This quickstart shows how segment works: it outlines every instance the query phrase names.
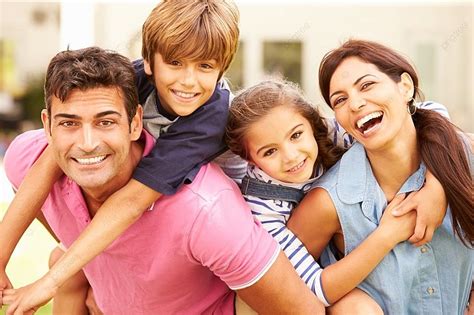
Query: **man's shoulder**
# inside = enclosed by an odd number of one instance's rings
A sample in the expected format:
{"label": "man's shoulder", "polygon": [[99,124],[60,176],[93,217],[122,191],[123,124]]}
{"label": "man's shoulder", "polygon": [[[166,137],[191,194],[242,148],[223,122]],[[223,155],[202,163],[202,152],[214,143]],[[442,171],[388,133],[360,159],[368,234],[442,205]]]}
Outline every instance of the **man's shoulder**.
{"label": "man's shoulder", "polygon": [[216,196],[220,194],[224,191],[229,191],[236,192],[240,194],[240,191],[236,183],[226,175],[218,165],[214,163],[209,163],[202,166],[194,180],[190,183],[184,186],[185,189],[194,194],[198,195],[201,199],[208,200],[214,200]]}
{"label": "man's shoulder", "polygon": [[8,148],[4,158],[4,166],[6,175],[14,187],[17,188],[25,176],[27,171],[38,158],[46,147],[48,143],[43,129],[26,131],[15,138]]}

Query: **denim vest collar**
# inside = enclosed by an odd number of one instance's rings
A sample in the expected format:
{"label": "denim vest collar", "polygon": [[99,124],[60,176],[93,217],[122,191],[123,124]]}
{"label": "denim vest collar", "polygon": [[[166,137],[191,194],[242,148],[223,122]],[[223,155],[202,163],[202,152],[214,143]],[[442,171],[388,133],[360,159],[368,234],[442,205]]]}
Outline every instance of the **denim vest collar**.
{"label": "denim vest collar", "polygon": [[[347,204],[351,204],[362,203],[361,207],[364,215],[374,223],[379,223],[384,209],[386,206],[386,201],[377,182],[372,170],[364,148],[361,144],[356,142],[343,156],[340,162],[340,168],[338,174],[337,194],[341,201]],[[407,193],[421,189],[425,180],[426,167],[422,161],[419,168],[407,180],[402,186],[398,193]],[[382,199],[384,199],[384,204],[380,204]]]}

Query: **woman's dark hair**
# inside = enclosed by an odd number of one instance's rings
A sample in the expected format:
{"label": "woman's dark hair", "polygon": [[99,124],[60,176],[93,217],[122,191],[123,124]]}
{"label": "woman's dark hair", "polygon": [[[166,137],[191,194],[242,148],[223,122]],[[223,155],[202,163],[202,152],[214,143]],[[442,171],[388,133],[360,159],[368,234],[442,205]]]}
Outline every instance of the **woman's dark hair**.
{"label": "woman's dark hair", "polygon": [[[427,110],[418,109],[412,117],[416,128],[419,151],[422,159],[428,169],[440,182],[444,190],[451,209],[453,221],[453,229],[466,246],[474,247],[474,216],[472,196],[473,186],[466,151],[471,149],[465,146],[459,129],[448,120],[435,112]],[[387,47],[378,43],[361,40],[349,40],[340,47],[326,54],[321,63],[319,70],[319,84],[321,92],[326,102],[330,104],[329,95],[331,78],[338,67],[346,58],[357,57],[363,61],[374,65],[398,84],[403,73],[408,73],[412,78],[415,89],[413,98],[419,97],[418,77],[414,68],[402,55]],[[413,106],[412,102],[407,106]]]}
{"label": "woman's dark hair", "polygon": [[248,131],[252,124],[256,122],[266,115],[273,109],[279,106],[289,106],[309,121],[311,125],[318,147],[318,156],[316,161],[316,165],[321,164],[326,171],[339,160],[345,150],[335,146],[328,136],[328,129],[324,120],[314,106],[304,98],[299,88],[294,84],[290,82],[275,79],[262,82],[247,89],[238,94],[231,103],[226,133],[226,141],[231,151],[240,156],[246,160],[250,159],[246,142],[246,138]]}

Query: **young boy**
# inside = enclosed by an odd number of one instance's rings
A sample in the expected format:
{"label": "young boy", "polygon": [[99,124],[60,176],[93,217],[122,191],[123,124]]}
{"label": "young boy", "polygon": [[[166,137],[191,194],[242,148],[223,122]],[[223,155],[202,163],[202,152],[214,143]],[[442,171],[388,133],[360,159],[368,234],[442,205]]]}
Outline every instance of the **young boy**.
{"label": "young boy", "polygon": [[[239,32],[238,26],[239,14],[236,5],[229,1],[163,1],[151,13],[144,24],[142,32],[143,40],[142,55],[144,60],[134,62],[140,99],[144,109],[145,128],[158,139],[152,153],[141,161],[129,183],[109,198],[98,211],[86,229],[66,253],[51,269],[46,276],[58,287],[108,246],[163,194],[174,194],[182,184],[192,181],[200,167],[226,151],[223,139],[231,93],[221,76],[229,67],[237,47]],[[11,286],[5,272],[5,268],[16,244],[27,227],[37,215],[52,186],[61,173],[50,152],[46,149],[30,171],[19,189],[0,226],[0,291]],[[245,166],[240,159],[226,154],[217,159],[231,177],[237,178],[245,174]],[[107,156],[92,156],[76,163],[102,163],[107,160]]]}

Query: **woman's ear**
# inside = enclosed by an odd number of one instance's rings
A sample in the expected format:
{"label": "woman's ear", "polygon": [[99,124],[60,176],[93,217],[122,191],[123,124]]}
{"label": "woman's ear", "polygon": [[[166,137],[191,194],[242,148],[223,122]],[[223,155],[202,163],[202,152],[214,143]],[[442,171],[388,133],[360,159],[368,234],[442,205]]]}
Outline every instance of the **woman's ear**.
{"label": "woman's ear", "polygon": [[411,76],[406,72],[404,72],[400,77],[402,78],[401,79],[399,83],[398,83],[400,91],[400,93],[404,96],[405,100],[407,103],[414,98],[415,94],[415,88],[413,80]]}

